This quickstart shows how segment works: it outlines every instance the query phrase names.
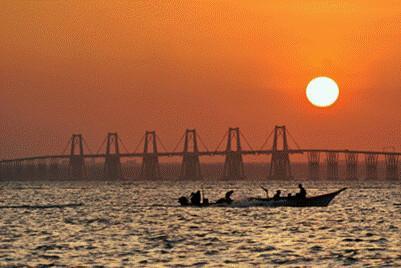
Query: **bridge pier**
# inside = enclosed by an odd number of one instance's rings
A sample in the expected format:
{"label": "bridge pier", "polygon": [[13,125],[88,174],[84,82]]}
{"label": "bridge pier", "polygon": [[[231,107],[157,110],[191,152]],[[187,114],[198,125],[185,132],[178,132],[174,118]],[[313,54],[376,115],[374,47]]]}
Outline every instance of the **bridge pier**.
{"label": "bridge pier", "polygon": [[[71,138],[71,148],[69,160],[68,174],[70,178],[77,179],[82,179],[86,177],[87,176],[87,172],[85,164],[84,153],[83,142],[83,138],[81,134],[73,134]],[[78,154],[76,154],[76,150],[78,146]]]}
{"label": "bridge pier", "polygon": [[356,153],[345,152],[346,164],[346,178],[349,179],[357,179],[358,177],[358,154]]}
{"label": "bridge pier", "polygon": [[[274,138],[272,152],[270,169],[269,174],[269,179],[291,179],[292,177],[291,167],[288,150],[287,133],[285,126],[275,126],[274,133]],[[279,140],[280,136],[282,139],[282,149],[279,149]]]}
{"label": "bridge pier", "polygon": [[14,167],[15,171],[14,176],[16,179],[21,179],[23,176],[23,162],[18,160],[14,162]]}
{"label": "bridge pier", "polygon": [[365,161],[366,179],[370,179],[374,180],[378,179],[378,155],[369,153],[370,154],[365,154]]}
{"label": "bridge pier", "polygon": [[[106,152],[104,168],[104,174],[107,179],[121,179],[122,177],[122,171],[120,158],[119,141],[118,134],[116,133],[108,133],[107,139]],[[114,147],[114,153],[112,153],[113,149]]]}
{"label": "bridge pier", "polygon": [[[202,178],[201,173],[198,147],[196,129],[187,129],[185,133],[183,156],[180,174],[180,179],[189,179],[194,180]],[[192,147],[192,149],[189,148]]]}
{"label": "bridge pier", "polygon": [[308,152],[308,163],[309,179],[318,180],[320,177],[320,152],[314,151],[310,152]]}
{"label": "bridge pier", "polygon": [[[160,168],[157,150],[157,141],[156,132],[154,131],[146,131],[145,135],[144,144],[144,152],[142,164],[141,169],[141,175],[140,175],[142,179],[148,179],[150,180],[155,179],[159,179],[161,178],[160,173]],[[152,151],[150,151],[149,147],[152,147]]]}
{"label": "bridge pier", "polygon": [[48,171],[46,160],[38,160],[36,167],[37,172],[36,177],[40,179],[47,179],[48,177],[47,171]]}
{"label": "bridge pier", "polygon": [[338,167],[339,153],[335,152],[327,152],[326,155],[327,175],[327,179],[336,180],[339,178],[338,173]]}
{"label": "bridge pier", "polygon": [[61,173],[60,172],[60,167],[58,161],[54,159],[53,158],[50,162],[48,172],[48,177],[51,179],[56,179],[60,178]]}
{"label": "bridge pier", "polygon": [[398,168],[398,164],[399,156],[397,155],[385,155],[386,174],[386,179],[393,180],[398,179],[399,177]]}
{"label": "bridge pier", "polygon": [[243,161],[241,144],[240,137],[240,132],[239,128],[229,128],[227,138],[226,154],[224,166],[224,170],[223,179],[231,179],[236,180],[245,178],[244,165]]}

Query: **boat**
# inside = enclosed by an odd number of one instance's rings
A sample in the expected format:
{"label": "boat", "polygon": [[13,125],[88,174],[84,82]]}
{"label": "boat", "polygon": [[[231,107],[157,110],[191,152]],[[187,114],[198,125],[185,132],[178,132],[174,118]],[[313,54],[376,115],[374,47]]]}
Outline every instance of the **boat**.
{"label": "boat", "polygon": [[182,206],[195,207],[250,207],[254,206],[273,207],[327,207],[336,196],[348,188],[342,188],[342,189],[329,193],[321,195],[302,198],[296,196],[288,197],[282,197],[278,199],[268,198],[249,198],[245,200],[223,202],[223,199],[218,200],[218,202],[212,203],[203,203],[199,205],[193,205],[189,203],[184,204],[179,201]]}
{"label": "boat", "polygon": [[342,188],[342,189],[326,194],[315,196],[303,198],[299,198],[295,196],[293,197],[283,197],[278,199],[268,198],[252,198],[248,199],[250,205],[257,206],[280,207],[325,207],[329,205],[334,198],[342,192],[348,188]]}

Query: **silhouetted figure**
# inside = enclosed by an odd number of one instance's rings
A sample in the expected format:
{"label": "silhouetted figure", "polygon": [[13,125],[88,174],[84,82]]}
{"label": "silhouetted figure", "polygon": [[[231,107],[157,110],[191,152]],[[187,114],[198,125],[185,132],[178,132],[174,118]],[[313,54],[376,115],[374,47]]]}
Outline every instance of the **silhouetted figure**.
{"label": "silhouetted figure", "polygon": [[268,189],[263,187],[264,186],[259,186],[265,191],[266,195],[266,199],[269,199]]}
{"label": "silhouetted figure", "polygon": [[297,197],[301,199],[305,199],[306,197],[306,193],[307,195],[306,191],[302,185],[303,184],[299,184],[298,186],[300,190],[300,192],[296,194]]}
{"label": "silhouetted figure", "polygon": [[187,197],[183,196],[179,198],[178,202],[179,202],[181,206],[187,206],[189,205],[189,201]]}
{"label": "silhouetted figure", "polygon": [[201,195],[200,191],[196,191],[198,192],[193,193],[195,192],[192,193],[190,198],[191,200],[191,204],[196,206],[200,206],[201,204]]}
{"label": "silhouetted figure", "polygon": [[225,197],[220,199],[215,202],[218,204],[222,204],[224,203],[229,204],[233,202],[232,198],[231,200],[231,195],[235,192],[232,190],[228,192],[225,195]]}
{"label": "silhouetted figure", "polygon": [[278,189],[276,193],[273,197],[273,200],[279,200],[281,196],[279,195],[281,195],[281,191],[279,190]]}

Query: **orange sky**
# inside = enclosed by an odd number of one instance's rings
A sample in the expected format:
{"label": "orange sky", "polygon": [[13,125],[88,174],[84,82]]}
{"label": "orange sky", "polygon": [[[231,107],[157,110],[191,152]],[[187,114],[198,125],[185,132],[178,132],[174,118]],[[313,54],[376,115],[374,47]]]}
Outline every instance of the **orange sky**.
{"label": "orange sky", "polygon": [[[254,146],[259,147],[265,135],[277,124],[286,124],[302,147],[311,148],[327,147],[332,148],[380,149],[391,144],[401,151],[401,1],[314,1],[173,1],[42,1],[2,0],[0,4],[0,121],[1,127],[0,158],[47,153],[60,153],[72,132],[82,132],[95,151],[108,131],[118,131],[130,150],[137,144],[145,129],[156,129],[167,147],[172,148],[181,136],[185,128],[196,127],[210,148],[215,147],[228,126],[239,126]],[[331,76],[340,85],[340,99],[334,106],[326,109],[313,107],[305,98],[305,88],[310,79],[322,75]]]}

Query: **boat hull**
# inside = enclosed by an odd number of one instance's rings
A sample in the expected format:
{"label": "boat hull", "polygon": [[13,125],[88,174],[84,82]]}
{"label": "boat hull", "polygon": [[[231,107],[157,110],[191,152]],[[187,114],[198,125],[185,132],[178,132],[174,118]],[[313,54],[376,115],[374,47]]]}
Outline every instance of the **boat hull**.
{"label": "boat hull", "polygon": [[253,198],[248,200],[256,206],[282,207],[324,207],[328,206],[335,197],[346,189],[346,187],[335,192],[317,196],[309,197],[302,199],[296,197],[286,198],[282,198],[278,200],[269,199],[263,198]]}

